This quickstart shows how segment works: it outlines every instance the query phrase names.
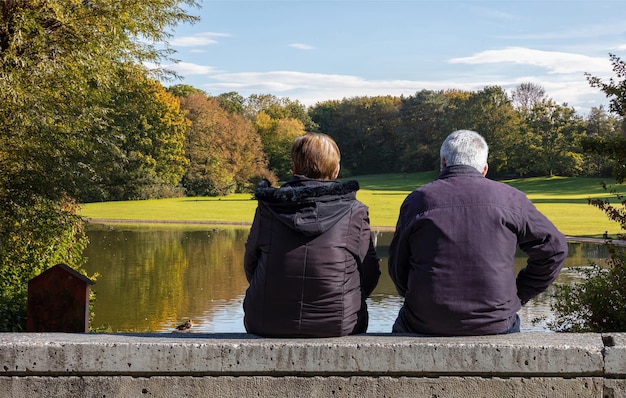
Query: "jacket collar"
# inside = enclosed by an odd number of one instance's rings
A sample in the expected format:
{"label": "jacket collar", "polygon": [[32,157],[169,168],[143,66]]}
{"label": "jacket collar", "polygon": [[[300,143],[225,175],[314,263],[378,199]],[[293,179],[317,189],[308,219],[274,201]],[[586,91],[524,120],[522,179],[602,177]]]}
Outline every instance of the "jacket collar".
{"label": "jacket collar", "polygon": [[266,202],[274,203],[283,202],[300,202],[316,198],[327,196],[341,196],[349,194],[353,194],[360,189],[358,182],[353,180],[346,182],[319,180],[310,179],[301,175],[296,175],[279,188],[273,188],[267,179],[260,181],[255,192],[255,199]]}
{"label": "jacket collar", "polygon": [[478,170],[471,166],[463,165],[456,165],[452,166],[449,166],[443,169],[440,173],[437,179],[443,179],[453,177],[465,176],[468,177],[483,177],[482,174]]}

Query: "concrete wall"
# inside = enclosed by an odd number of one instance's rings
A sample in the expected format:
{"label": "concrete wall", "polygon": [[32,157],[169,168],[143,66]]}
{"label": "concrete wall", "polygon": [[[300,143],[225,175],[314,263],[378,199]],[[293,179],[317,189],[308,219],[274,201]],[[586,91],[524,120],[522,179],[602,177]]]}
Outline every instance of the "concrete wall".
{"label": "concrete wall", "polygon": [[453,338],[424,338],[378,334],[322,339],[269,339],[243,334],[80,334],[46,333],[18,334],[0,334],[0,397],[252,397],[438,397],[626,397],[626,333],[605,335],[597,334],[524,333],[511,335]]}

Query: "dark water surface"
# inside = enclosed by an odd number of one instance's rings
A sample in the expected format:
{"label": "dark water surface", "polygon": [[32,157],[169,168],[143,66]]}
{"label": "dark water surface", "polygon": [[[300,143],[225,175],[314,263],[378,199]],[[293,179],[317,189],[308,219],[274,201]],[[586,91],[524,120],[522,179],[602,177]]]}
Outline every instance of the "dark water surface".
{"label": "dark water surface", "polygon": [[[204,333],[244,332],[242,303],[247,284],[243,269],[243,254],[248,228],[237,227],[187,226],[174,225],[142,226],[118,224],[90,225],[88,231],[90,242],[85,252],[89,260],[85,268],[89,274],[100,274],[92,288],[97,294],[92,327],[108,327],[110,332],[169,332],[188,318],[194,321],[193,331]],[[387,273],[388,248],[393,232],[378,232],[377,251],[382,260],[380,281],[368,303],[370,314],[369,333],[389,333],[402,302]],[[589,243],[570,243],[570,256],[557,282],[570,283],[580,277],[569,268],[588,265],[591,260],[603,264],[608,254],[605,246]],[[549,331],[546,325],[551,316],[549,296],[544,293],[528,303],[520,312],[522,331]],[[525,259],[521,254],[515,261],[518,270],[525,266]],[[533,324],[532,319],[546,317],[543,321]]]}

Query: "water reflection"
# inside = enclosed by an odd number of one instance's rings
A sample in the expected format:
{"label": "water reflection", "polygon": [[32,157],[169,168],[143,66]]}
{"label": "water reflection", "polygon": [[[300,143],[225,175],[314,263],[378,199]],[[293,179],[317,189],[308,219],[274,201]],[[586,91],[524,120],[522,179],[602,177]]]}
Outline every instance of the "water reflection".
{"label": "water reflection", "polygon": [[[243,270],[243,246],[249,230],[241,227],[173,226],[139,226],[111,224],[107,225],[90,225],[88,229],[90,243],[85,252],[88,262],[85,268],[90,274],[98,272],[100,276],[92,288],[97,294],[93,327],[108,326],[112,332],[170,332],[178,324],[189,318],[195,320],[193,331],[210,333],[244,332],[242,303],[247,283]],[[368,331],[374,333],[389,332],[402,303],[387,273],[388,248],[393,232],[381,232],[377,234],[378,252],[382,260],[382,275],[379,283],[368,302],[370,313],[370,326]],[[546,320],[533,325],[531,320],[541,317],[550,318],[549,295],[543,294],[526,305],[520,313],[523,331],[547,331]],[[608,256],[606,246],[572,242],[566,267],[586,266],[591,261],[603,263]],[[581,276],[566,268],[559,277],[558,282],[570,283]],[[525,259],[520,256],[515,262],[519,270],[525,265]]]}

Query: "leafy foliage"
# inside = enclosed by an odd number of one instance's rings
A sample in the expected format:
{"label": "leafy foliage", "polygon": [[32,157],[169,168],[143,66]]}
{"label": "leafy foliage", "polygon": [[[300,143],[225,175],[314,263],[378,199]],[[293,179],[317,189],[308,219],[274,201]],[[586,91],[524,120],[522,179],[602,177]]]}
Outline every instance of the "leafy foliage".
{"label": "leafy foliage", "polygon": [[[586,119],[587,127],[587,136],[582,138],[580,144],[583,151],[585,169],[589,175],[610,175],[612,169],[619,182],[621,181],[620,170],[614,166],[625,163],[623,162],[616,162],[612,159],[619,159],[619,146],[625,146],[624,143],[616,145],[616,139],[620,136],[621,126],[621,120],[616,116],[605,111],[603,106],[592,108]],[[623,148],[621,153],[626,153]]]}
{"label": "leafy foliage", "polygon": [[[164,29],[180,22],[195,21],[180,5],[194,6],[193,0],[160,0],[116,1],[63,0],[41,1],[12,0],[0,2],[0,139],[0,288],[0,307],[3,312],[1,330],[18,330],[23,327],[27,280],[61,261],[78,270],[82,264],[81,253],[86,241],[81,219],[76,214],[76,199],[83,189],[97,183],[108,169],[102,167],[102,162],[116,160],[111,155],[116,143],[120,126],[116,126],[114,94],[124,93],[130,82],[120,76],[143,76],[145,81],[159,70],[150,71],[144,65],[149,62],[156,63],[170,55],[169,47],[161,45],[169,35]],[[156,156],[171,160],[171,151],[165,150],[166,145],[158,150]]]}
{"label": "leafy foliage", "polygon": [[87,241],[80,218],[76,214],[77,204],[68,198],[56,201],[34,196],[24,200],[28,202],[28,206],[0,196],[0,218],[2,222],[0,232],[0,331],[17,331],[26,329],[26,301],[28,281],[53,265],[63,262],[78,268],[85,262],[81,255]]}
{"label": "leafy foliage", "polygon": [[191,123],[186,135],[185,151],[190,163],[182,182],[189,196],[218,196],[252,189],[258,180],[265,177],[275,181],[275,177],[267,170],[260,139],[251,122],[239,114],[225,112],[214,98],[209,98],[201,93],[195,93],[181,99],[181,105]]}
{"label": "leafy foliage", "polygon": [[292,168],[290,150],[294,138],[316,127],[305,107],[297,101],[293,101],[287,98],[279,98],[273,95],[252,95],[245,99],[229,93],[219,98],[220,103],[230,112],[241,113],[247,118],[252,121],[257,132],[260,137],[264,152],[268,162],[268,168],[281,179],[286,179],[293,174]]}
{"label": "leafy foliage", "polygon": [[261,111],[256,116],[254,120],[254,125],[261,139],[264,152],[268,159],[268,167],[275,172],[278,177],[284,180],[293,174],[291,155],[291,144],[296,137],[305,133],[304,126],[300,120],[292,118],[281,118],[277,119],[273,118],[265,112]]}
{"label": "leafy foliage", "polygon": [[[589,74],[586,74],[587,79],[591,86],[598,88],[605,93],[610,100],[609,106],[609,110],[623,117],[626,115],[626,62],[622,60],[616,54],[608,54],[611,61],[616,78],[610,78],[608,82],[604,81],[598,77],[595,77]],[[626,134],[626,124],[623,124],[623,133]]]}
{"label": "leafy foliage", "polygon": [[586,74],[588,81],[592,87],[596,87],[603,91],[610,100],[609,106],[609,110],[622,117],[621,132],[621,137],[609,136],[594,134],[584,140],[582,144],[584,149],[589,152],[603,156],[608,157],[614,161],[613,175],[619,183],[623,182],[626,178],[626,67],[626,63],[614,54],[609,54],[616,78],[610,78],[607,83],[598,77]]}
{"label": "leafy foliage", "polygon": [[529,133],[535,138],[535,144],[532,151],[534,160],[529,165],[529,172],[538,175],[578,175],[582,170],[582,156],[578,143],[585,133],[585,125],[583,119],[577,115],[574,109],[563,105],[559,105],[551,100],[545,100],[538,103],[533,107],[532,112],[526,114],[525,120]]}
{"label": "leafy foliage", "polygon": [[[593,264],[587,269],[579,270],[586,278],[573,286],[557,285],[554,293],[555,303],[553,307],[556,317],[550,327],[558,331],[593,332],[613,332],[626,330],[626,247],[614,245],[607,241],[611,259],[607,269]],[[591,152],[608,156],[615,161],[614,176],[621,183],[626,177],[626,140],[622,137],[605,137],[596,135],[582,141],[585,148]],[[609,83],[604,83],[600,79],[587,75],[590,83],[593,87],[599,87],[611,100],[610,109],[623,117],[626,113],[626,64],[614,55],[610,55],[619,82],[611,79]],[[619,223],[622,231],[618,236],[621,241],[626,240],[626,199],[615,190],[612,191],[618,202],[618,206],[605,199],[590,199],[589,203],[603,211],[609,219]],[[603,182],[603,189],[608,189]]]}
{"label": "leafy foliage", "polygon": [[401,99],[397,97],[385,96],[375,97],[357,97],[340,101],[330,101],[319,103],[309,111],[314,122],[319,125],[319,131],[330,135],[337,143],[341,151],[341,167],[340,176],[346,177],[350,175],[371,174],[397,171],[400,166],[400,156],[404,150],[400,140],[400,117]]}
{"label": "leafy foliage", "polygon": [[624,248],[607,243],[609,245],[610,257],[608,267],[601,267],[596,264],[592,264],[588,267],[575,269],[584,279],[572,285],[564,284],[556,285],[551,297],[555,300],[551,307],[555,314],[554,320],[548,326],[555,331],[568,332],[614,332],[626,330],[626,252]]}
{"label": "leafy foliage", "polygon": [[343,150],[342,168],[347,168],[355,175],[378,173],[425,171],[439,169],[439,147],[449,133],[458,129],[468,129],[480,132],[490,145],[490,176],[501,176],[511,174],[518,176],[563,175],[570,176],[579,175],[585,172],[582,153],[579,142],[586,132],[586,123],[573,109],[545,98],[541,87],[523,86],[517,92],[518,101],[525,105],[515,108],[507,93],[499,86],[489,86],[473,92],[457,90],[437,91],[422,90],[411,96],[399,98],[393,97],[362,97],[319,103],[309,110],[312,118],[319,126],[319,130],[332,136]]}
{"label": "leafy foliage", "polygon": [[83,201],[143,199],[182,196],[183,190],[177,186],[185,172],[188,161],[184,154],[185,133],[189,123],[181,110],[178,98],[167,92],[159,82],[146,78],[138,70],[131,74],[126,73],[119,77],[129,82],[127,86],[114,91],[111,96],[111,108],[107,115],[107,125],[94,133],[101,137],[94,145],[94,149],[91,153],[90,163],[97,176],[91,180],[91,184],[83,184],[78,196]]}

